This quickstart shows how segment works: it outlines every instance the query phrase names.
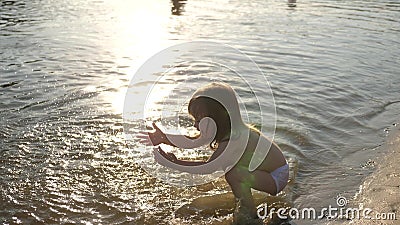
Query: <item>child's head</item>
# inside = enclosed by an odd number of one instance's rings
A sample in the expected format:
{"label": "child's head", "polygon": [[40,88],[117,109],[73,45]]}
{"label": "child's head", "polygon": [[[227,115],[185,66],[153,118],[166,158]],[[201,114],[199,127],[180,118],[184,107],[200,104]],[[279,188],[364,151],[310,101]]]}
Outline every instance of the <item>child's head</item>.
{"label": "child's head", "polygon": [[231,130],[231,126],[230,117],[227,111],[223,105],[217,101],[211,98],[207,97],[199,96],[201,97],[195,97],[190,100],[188,110],[189,114],[193,116],[195,120],[195,125],[198,129],[198,124],[203,117],[209,117],[213,119],[217,127],[217,131],[215,139],[217,143],[228,136],[229,136]]}
{"label": "child's head", "polygon": [[189,103],[188,110],[190,115],[194,117],[197,124],[203,117],[209,117],[213,119],[217,126],[217,131],[215,139],[217,143],[226,138],[231,134],[231,127],[235,128],[235,124],[243,123],[241,119],[240,112],[238,104],[234,90],[228,85],[223,83],[222,83],[211,83],[197,90],[192,97]]}

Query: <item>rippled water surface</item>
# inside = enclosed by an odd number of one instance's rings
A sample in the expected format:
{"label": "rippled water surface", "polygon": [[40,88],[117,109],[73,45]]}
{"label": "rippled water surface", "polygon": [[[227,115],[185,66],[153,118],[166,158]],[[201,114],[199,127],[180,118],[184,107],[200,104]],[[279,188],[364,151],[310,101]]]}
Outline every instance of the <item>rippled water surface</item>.
{"label": "rippled water surface", "polygon": [[[395,1],[300,1],[290,4],[284,1],[193,0],[183,1],[154,0],[148,1],[46,1],[0,1],[0,222],[5,223],[39,223],[168,224],[170,220],[175,223],[192,224],[220,223],[232,211],[206,212],[177,210],[183,205],[200,196],[213,196],[223,202],[230,187],[221,179],[199,187],[181,188],[173,187],[154,178],[140,167],[133,151],[127,147],[123,133],[122,109],[126,90],[136,69],[153,54],[174,44],[192,40],[213,40],[233,46],[249,56],[255,61],[271,83],[277,109],[277,124],[275,140],[282,148],[296,174],[288,189],[277,199],[299,207],[324,207],[335,202],[335,197],[342,195],[350,198],[357,192],[362,179],[374,169],[376,157],[385,152],[379,148],[399,118],[400,100],[400,75],[397,68],[400,63],[400,4]],[[171,83],[188,78],[190,73],[218,77],[211,65],[183,64],[173,75]],[[246,89],[226,72],[224,79],[238,90]],[[179,99],[188,97],[186,91],[176,93],[168,104],[173,104]],[[257,113],[249,96],[246,100],[250,116]],[[229,59],[241,66],[233,54]],[[196,60],[194,54],[187,56],[187,60]],[[255,88],[264,88],[266,84],[258,83]],[[260,79],[255,75],[249,75],[254,80]]]}

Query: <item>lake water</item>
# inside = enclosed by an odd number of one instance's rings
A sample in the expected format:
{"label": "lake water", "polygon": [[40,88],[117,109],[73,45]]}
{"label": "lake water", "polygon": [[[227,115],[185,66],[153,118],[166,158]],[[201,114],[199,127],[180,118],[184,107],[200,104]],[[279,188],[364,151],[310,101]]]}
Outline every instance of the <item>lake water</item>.
{"label": "lake water", "polygon": [[[398,126],[400,105],[400,75],[398,69],[400,62],[400,3],[393,1],[300,1],[293,3],[282,1],[195,0],[181,1],[154,0],[146,1],[80,1],[47,0],[43,1],[0,1],[0,222],[5,223],[40,223],[167,224],[171,221],[193,224],[218,224],[226,213],[221,215],[188,213],[178,218],[176,210],[196,197],[223,194],[229,190],[223,179],[197,187],[180,188],[171,186],[156,179],[141,168],[136,155],[127,147],[123,129],[122,115],[125,92],[136,69],[152,55],[171,45],[194,40],[211,40],[227,44],[238,49],[253,59],[269,80],[274,95],[277,113],[277,125],[274,139],[279,144],[297,172],[295,178],[281,198],[297,207],[326,207],[334,204],[338,195],[351,198],[359,189],[362,179],[374,170],[377,157],[386,152],[381,147],[392,127]],[[182,66],[182,70],[214,77],[215,71],[210,66],[188,64]],[[228,76],[227,80],[237,89],[245,88]],[[187,93],[178,93],[177,98],[188,98]],[[177,80],[189,77],[176,73]],[[260,83],[255,88],[264,88],[265,84]],[[301,221],[312,225],[316,221]]]}

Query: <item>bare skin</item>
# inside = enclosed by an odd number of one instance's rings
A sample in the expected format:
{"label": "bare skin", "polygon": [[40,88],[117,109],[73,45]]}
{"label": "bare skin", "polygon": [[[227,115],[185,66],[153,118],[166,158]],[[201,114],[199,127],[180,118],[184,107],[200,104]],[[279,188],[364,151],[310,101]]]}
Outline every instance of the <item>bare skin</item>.
{"label": "bare skin", "polygon": [[[251,172],[248,170],[250,162],[257,145],[259,138],[263,138],[269,141],[265,136],[254,130],[250,129],[250,134],[246,148],[242,156],[235,166],[226,173],[225,176],[226,180],[230,186],[234,195],[249,212],[251,217],[257,218],[256,209],[251,191],[252,188],[261,191],[266,192],[272,195],[276,195],[277,193],[275,182],[270,173],[276,169],[286,164],[286,161],[280,149],[273,141],[267,156],[258,168]],[[172,153],[167,153],[159,147],[158,150],[166,159],[177,164],[188,166],[202,165],[215,159],[225,150],[229,140],[219,143],[218,147],[207,161],[194,161],[180,160]],[[164,144],[174,145],[170,143],[163,132],[154,124],[155,131],[147,134],[153,145]],[[194,125],[198,129],[198,122],[196,121]],[[187,137],[190,138],[197,138],[195,137]]]}
{"label": "bare skin", "polygon": [[236,165],[224,175],[235,196],[241,203],[244,207],[248,209],[250,214],[253,218],[257,218],[256,209],[251,191],[252,188],[261,191],[266,192],[272,195],[276,195],[277,193],[275,182],[270,173],[276,169],[286,164],[286,161],[279,147],[273,142],[271,146],[268,155],[257,169],[251,172],[248,169],[251,158],[253,154],[259,138],[267,138],[263,135],[260,136],[258,132],[254,131],[251,131],[249,141],[242,157]]}
{"label": "bare skin", "polygon": [[[141,142],[156,146],[160,144],[165,144],[177,147],[171,142],[174,142],[182,148],[195,148],[209,144],[214,151],[207,161],[190,161],[178,159],[173,153],[167,153],[159,147],[155,149],[154,156],[155,161],[161,165],[179,168],[183,171],[186,169],[195,169],[191,172],[211,173],[221,169],[225,172],[225,177],[235,196],[240,201],[238,217],[239,220],[242,214],[245,220],[249,216],[256,218],[257,216],[254,201],[251,190],[254,189],[276,195],[278,191],[274,180],[271,173],[287,163],[279,147],[255,129],[251,128],[244,123],[242,119],[236,93],[233,88],[226,84],[217,82],[213,82],[203,87],[200,87],[193,95],[188,105],[188,113],[195,121],[194,125],[200,132],[199,136],[193,137],[165,134],[153,123],[154,132],[141,132]],[[200,166],[197,168],[188,168],[184,166]],[[268,154],[264,157],[263,152],[268,149]],[[281,177],[283,180],[287,177]],[[252,167],[258,165],[257,168]]]}

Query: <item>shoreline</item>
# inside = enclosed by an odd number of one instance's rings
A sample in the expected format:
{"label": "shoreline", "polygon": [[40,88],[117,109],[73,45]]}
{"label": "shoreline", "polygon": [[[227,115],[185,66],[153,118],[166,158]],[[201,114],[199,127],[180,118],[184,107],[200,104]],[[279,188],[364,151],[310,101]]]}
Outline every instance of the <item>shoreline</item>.
{"label": "shoreline", "polygon": [[[328,223],[328,225],[350,224],[357,225],[395,224],[399,224],[400,216],[400,163],[397,161],[400,160],[400,128],[398,125],[393,127],[396,129],[391,133],[383,146],[384,150],[381,152],[382,156],[377,158],[378,164],[377,168],[373,173],[366,177],[360,186],[360,190],[349,203],[345,208],[360,208],[360,219],[337,219]],[[362,211],[367,208],[371,209],[371,212],[367,215],[372,218],[381,217],[395,217],[395,219],[373,219],[363,218]]]}

